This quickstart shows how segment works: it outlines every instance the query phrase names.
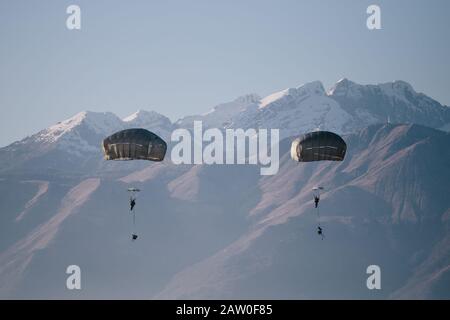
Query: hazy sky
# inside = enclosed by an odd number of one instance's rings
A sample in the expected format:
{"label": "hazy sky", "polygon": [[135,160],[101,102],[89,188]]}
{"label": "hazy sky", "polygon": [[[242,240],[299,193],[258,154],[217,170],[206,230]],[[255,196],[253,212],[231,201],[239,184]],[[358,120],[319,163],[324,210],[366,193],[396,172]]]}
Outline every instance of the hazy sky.
{"label": "hazy sky", "polygon": [[[427,94],[444,104],[450,105],[449,77],[450,73],[450,0],[405,0],[385,1],[347,0],[335,1],[266,0],[112,1],[36,1],[0,0],[0,147],[84,110],[114,112],[122,118],[138,109],[153,109],[175,120],[185,115],[205,112],[218,103],[229,101],[240,95],[253,92],[262,95],[315,80],[321,80],[327,88],[344,76],[359,83],[377,83],[400,79],[410,82],[416,90]],[[74,3],[81,7],[82,30],[72,32],[66,28],[66,7]],[[378,4],[382,11],[382,30],[369,31],[366,26],[366,10],[369,4]]]}

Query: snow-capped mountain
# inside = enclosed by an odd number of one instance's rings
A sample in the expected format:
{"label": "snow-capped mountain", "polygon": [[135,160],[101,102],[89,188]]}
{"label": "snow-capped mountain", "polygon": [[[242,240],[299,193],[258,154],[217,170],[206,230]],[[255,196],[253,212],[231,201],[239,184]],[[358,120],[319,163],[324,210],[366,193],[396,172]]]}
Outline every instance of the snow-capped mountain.
{"label": "snow-capped mountain", "polygon": [[[449,298],[449,228],[450,214],[448,192],[449,134],[429,127],[444,128],[450,123],[449,108],[414,90],[407,84],[399,81],[380,85],[361,86],[344,79],[327,91],[319,81],[273,93],[264,98],[249,95],[215,107],[206,114],[184,118],[176,123],[155,112],[139,111],[123,119],[111,113],[83,112],[0,150],[0,298],[195,298],[387,298],[392,297]],[[289,154],[290,136],[280,142],[280,171],[274,176],[260,176],[259,166],[193,165],[174,165],[169,160],[162,163],[103,161],[100,144],[102,139],[115,131],[132,127],[144,127],[167,139],[170,132],[177,127],[190,128],[194,119],[203,120],[205,127],[238,128],[279,128],[283,137],[319,128],[343,133],[348,146],[346,160],[338,163],[325,162],[300,164],[291,160]],[[311,188],[315,185],[327,186],[320,203],[326,238],[324,242],[316,237],[316,217],[311,199]],[[136,208],[139,241],[130,244],[131,227],[127,189],[130,185],[142,189]],[[81,265],[87,278],[82,290],[65,290],[67,264]],[[366,289],[366,266],[376,263],[383,267],[383,290],[376,293]],[[394,122],[418,122],[426,126],[398,124]]]}
{"label": "snow-capped mountain", "polygon": [[166,140],[170,140],[171,131],[173,130],[174,126],[170,120],[170,119],[154,111],[137,110],[138,111],[124,118],[123,121],[122,126],[125,126],[127,128],[144,128],[153,131]]}
{"label": "snow-capped mountain", "polygon": [[[416,123],[444,130],[450,126],[450,108],[421,93],[417,93],[407,82],[399,81],[375,85],[360,85],[346,79],[342,79],[326,92],[321,82],[317,81],[279,91],[262,98],[255,94],[245,95],[227,103],[219,104],[203,115],[187,116],[174,123],[164,116],[153,111],[138,111],[122,120],[112,113],[82,112],[70,118],[0,150],[0,170],[7,171],[15,167],[16,171],[31,170],[63,169],[80,170],[102,167],[100,144],[103,138],[120,129],[139,127],[149,129],[170,143],[170,133],[178,127],[191,129],[195,120],[201,120],[204,127],[231,128],[255,128],[280,129],[280,139],[318,129],[332,131],[343,134],[354,132],[374,123]],[[56,157],[66,161],[55,161]],[[62,163],[66,164],[63,168],[59,167]],[[31,166],[26,164],[32,160]]]}
{"label": "snow-capped mountain", "polygon": [[116,130],[118,130],[123,126],[122,122],[117,116],[110,112],[98,113],[85,111],[79,113],[72,117],[56,124],[46,129],[31,137],[28,141],[23,141],[26,143],[32,142],[41,143],[45,145],[53,144],[57,148],[65,150],[70,154],[81,156],[82,154],[97,151],[98,147],[98,137],[103,137],[110,134]]}
{"label": "snow-capped mountain", "polygon": [[193,125],[193,121],[202,121],[205,128],[221,128],[228,127],[235,116],[244,112],[249,108],[256,108],[261,98],[255,94],[249,94],[239,97],[231,102],[219,104],[206,113],[199,115],[187,116],[181,119],[176,122],[177,126],[190,129]]}
{"label": "snow-capped mountain", "polygon": [[42,131],[36,135],[36,141],[41,141],[51,143],[56,142],[61,139],[67,139],[76,134],[77,132],[76,128],[80,126],[84,126],[97,134],[106,134],[112,130],[120,128],[121,122],[119,118],[112,113],[108,112],[102,113],[89,112],[85,111],[79,113],[72,117],[56,124]]}
{"label": "snow-capped mountain", "polygon": [[378,122],[405,123],[415,123],[424,125],[435,128],[439,128],[450,123],[450,108],[442,105],[438,102],[422,93],[416,92],[410,84],[404,81],[397,81],[373,85],[361,85],[353,82],[347,79],[341,79],[328,91],[327,95],[339,103],[342,108],[354,117],[362,121],[364,126]]}
{"label": "snow-capped mountain", "polygon": [[257,108],[249,108],[240,114],[235,115],[232,119],[231,127],[242,128],[273,128],[280,129],[280,136],[282,138],[317,129],[333,131],[339,133],[345,133],[356,129],[355,126],[351,127],[353,123],[353,117],[349,114],[334,100],[328,97],[321,82],[315,81],[301,86],[297,88],[290,88],[270,95],[260,100]]}
{"label": "snow-capped mountain", "polygon": [[207,127],[211,122],[220,127],[245,128],[279,128],[282,138],[317,129],[333,131],[339,133],[350,133],[375,123],[416,123],[438,128],[450,123],[450,108],[421,93],[417,93],[410,84],[403,81],[397,81],[375,85],[360,85],[346,79],[341,79],[327,92],[320,81],[316,81],[302,85],[296,88],[289,88],[269,95],[257,101],[257,96],[247,103],[243,103],[236,108],[230,108],[228,113],[224,113],[221,108],[215,108],[205,115],[185,118],[178,124],[183,125],[194,120],[203,120]]}
{"label": "snow-capped mountain", "polygon": [[111,112],[97,112],[83,111],[68,119],[58,123],[31,136],[0,149],[0,156],[1,170],[6,171],[13,169],[18,172],[32,170],[41,172],[50,169],[76,171],[97,168],[102,157],[101,150],[101,141],[107,136],[117,131],[128,128],[139,127],[148,129],[163,137],[164,139],[168,139],[173,128],[172,124],[168,118],[155,112],[138,111],[122,120]]}

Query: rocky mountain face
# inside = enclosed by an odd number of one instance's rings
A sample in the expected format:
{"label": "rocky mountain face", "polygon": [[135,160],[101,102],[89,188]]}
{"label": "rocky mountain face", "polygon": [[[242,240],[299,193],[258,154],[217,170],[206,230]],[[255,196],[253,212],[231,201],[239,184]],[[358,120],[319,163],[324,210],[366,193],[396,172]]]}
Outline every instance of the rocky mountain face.
{"label": "rocky mountain face", "polygon": [[[0,298],[370,298],[449,298],[450,243],[449,238],[450,203],[448,196],[450,176],[450,134],[436,129],[450,123],[448,108],[414,90],[403,81],[373,86],[361,86],[344,79],[326,93],[320,81],[279,92],[262,99],[253,94],[216,107],[206,114],[184,118],[175,123],[154,112],[139,111],[123,120],[110,113],[84,112],[0,150]],[[258,165],[173,165],[169,155],[162,163],[134,162],[107,162],[102,159],[100,144],[105,136],[123,128],[144,127],[169,140],[172,130],[179,127],[191,128],[193,120],[202,120],[205,127],[234,128],[280,128],[283,139],[280,143],[280,171],[274,176],[261,176]],[[342,134],[348,145],[346,160],[339,163],[326,162],[299,164],[289,158],[289,146],[294,136],[316,128],[332,130]],[[70,291],[65,288],[67,265],[78,264],[83,273],[82,291]],[[368,290],[366,268],[373,264],[380,265],[382,273],[382,290]],[[131,185],[141,189],[137,202],[137,226],[133,229],[126,189]],[[311,190],[317,184],[325,187],[320,204],[320,220],[314,208]],[[325,240],[316,235],[318,222],[324,227]],[[139,240],[131,243],[130,234],[134,231],[139,234]]]}
{"label": "rocky mountain face", "polygon": [[[450,151],[446,150],[436,157],[442,147],[450,144],[449,134],[416,125],[375,125],[346,137],[350,152],[343,163],[298,164],[290,160],[288,154],[288,141],[283,142],[284,157],[278,175],[258,179],[257,203],[248,211],[252,222],[247,232],[220,251],[177,274],[156,297],[161,298],[288,298],[448,298],[450,293],[445,287],[448,283],[450,255],[448,241],[450,200],[448,200]],[[383,276],[383,287],[378,293],[366,288],[366,268],[371,264],[380,265]],[[320,221],[314,209],[311,189],[316,185],[327,186],[320,203]],[[315,233],[318,221],[326,233],[323,241]]]}

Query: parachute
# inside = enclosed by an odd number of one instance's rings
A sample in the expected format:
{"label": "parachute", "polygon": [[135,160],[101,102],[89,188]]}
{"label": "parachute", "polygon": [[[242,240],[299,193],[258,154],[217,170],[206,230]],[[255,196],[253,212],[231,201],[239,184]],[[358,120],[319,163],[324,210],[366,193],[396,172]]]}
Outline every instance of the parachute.
{"label": "parachute", "polygon": [[324,189],[324,187],[318,186],[319,187],[315,187],[312,189],[314,198],[316,198],[316,197],[320,199],[321,191],[325,190]]}
{"label": "parachute", "polygon": [[128,129],[117,132],[108,137],[103,140],[103,152],[106,160],[138,160],[161,161],[164,159],[167,148],[166,142],[161,138],[155,134],[147,130],[139,128]]}
{"label": "parachute", "polygon": [[127,191],[133,194],[137,193],[135,192],[140,192],[140,189],[136,188],[128,188]]}
{"label": "parachute", "polygon": [[296,161],[301,162],[321,161],[325,160],[330,161],[343,161],[345,156],[347,147],[345,141],[338,135],[334,133],[326,131],[316,131],[314,132],[307,133],[294,140],[291,145],[291,158]]}
{"label": "parachute", "polygon": [[[135,128],[133,129],[128,129],[117,132],[104,139],[102,144],[103,152],[105,160],[138,160],[163,161],[167,149],[167,145],[165,141],[157,135],[147,130],[139,128]],[[138,236],[135,232],[136,224],[136,210],[134,210],[136,203],[137,194],[141,190],[135,187],[126,189],[130,194],[130,212],[133,216],[133,228],[132,241],[136,240]]]}
{"label": "parachute", "polygon": [[[291,158],[298,162],[329,161],[343,161],[347,150],[347,146],[344,140],[338,135],[332,132],[324,131],[316,131],[308,133],[302,135],[293,141],[291,145]],[[320,217],[319,204],[321,193],[324,189],[322,186],[317,186],[312,189],[313,193],[315,210],[316,210],[318,228],[317,233],[324,239],[323,230],[320,221]]]}

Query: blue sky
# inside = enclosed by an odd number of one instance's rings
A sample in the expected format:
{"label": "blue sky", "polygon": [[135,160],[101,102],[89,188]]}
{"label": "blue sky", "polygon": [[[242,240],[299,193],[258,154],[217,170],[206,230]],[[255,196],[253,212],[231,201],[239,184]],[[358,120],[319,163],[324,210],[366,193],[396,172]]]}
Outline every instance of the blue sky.
{"label": "blue sky", "polygon": [[[377,83],[400,79],[410,82],[417,91],[423,92],[445,104],[450,105],[449,75],[450,39],[450,0],[406,0],[384,1],[347,0],[337,1],[264,0],[116,1],[36,1],[0,0],[0,134],[0,147],[84,110],[113,112],[123,117],[139,109],[155,110],[175,120],[185,115],[205,112],[218,103],[229,101],[242,94],[257,93],[263,96],[285,88],[320,79],[327,88],[344,76],[359,83]],[[66,7],[77,3],[82,9],[82,30],[72,32],[66,28]],[[366,8],[371,4],[378,4],[382,11],[382,30],[370,31],[366,28]]]}

